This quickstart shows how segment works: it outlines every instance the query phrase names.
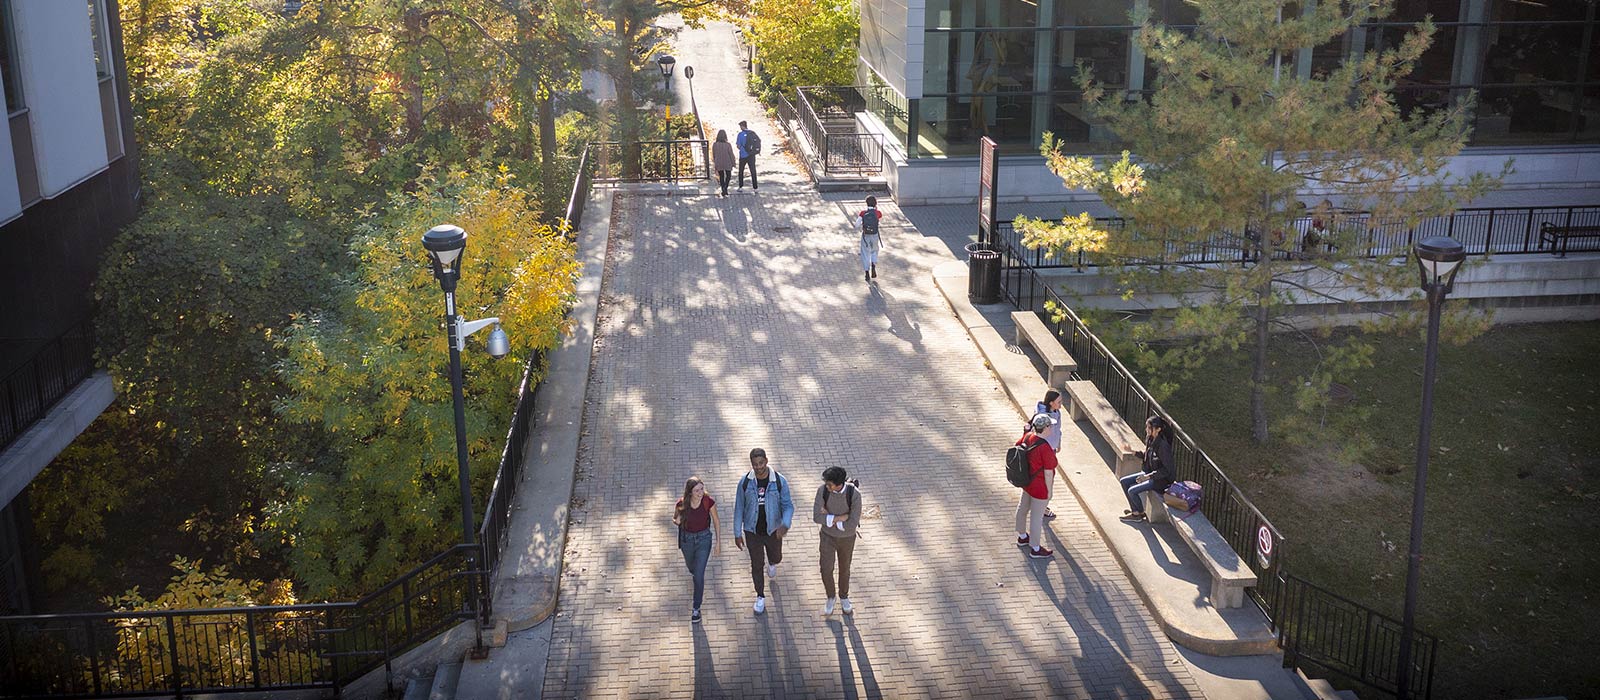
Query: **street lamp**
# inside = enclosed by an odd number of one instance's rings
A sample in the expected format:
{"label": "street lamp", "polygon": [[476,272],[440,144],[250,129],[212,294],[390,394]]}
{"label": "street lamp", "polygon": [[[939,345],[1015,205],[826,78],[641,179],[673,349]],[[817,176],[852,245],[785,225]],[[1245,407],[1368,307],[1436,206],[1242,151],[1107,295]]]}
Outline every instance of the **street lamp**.
{"label": "street lamp", "polygon": [[670,80],[676,63],[676,59],[669,55],[662,55],[657,58],[657,62],[666,86],[670,86]]}
{"label": "street lamp", "polygon": [[[422,241],[431,261],[433,273],[445,294],[449,349],[450,375],[453,402],[458,475],[462,515],[462,544],[474,545],[473,525],[474,519],[471,496],[465,424],[461,354],[464,349],[466,337],[483,328],[493,325],[487,344],[488,354],[497,359],[510,354],[509,340],[496,316],[469,322],[462,319],[456,312],[455,293],[460,274],[460,264],[467,241],[467,233],[457,226],[445,224],[434,227],[424,234]],[[478,617],[480,606],[474,592],[474,577],[467,576],[467,598],[474,607],[474,627],[479,633],[476,649],[482,648]]]}
{"label": "street lamp", "polygon": [[1398,676],[1398,698],[1405,700],[1410,694],[1413,642],[1421,559],[1421,543],[1426,476],[1429,454],[1432,418],[1433,385],[1436,371],[1439,329],[1442,306],[1465,257],[1465,250],[1461,243],[1447,236],[1432,236],[1424,239],[1414,246],[1423,290],[1427,294],[1429,313],[1422,395],[1420,426],[1417,451],[1406,585],[1406,596],[1402,622]]}

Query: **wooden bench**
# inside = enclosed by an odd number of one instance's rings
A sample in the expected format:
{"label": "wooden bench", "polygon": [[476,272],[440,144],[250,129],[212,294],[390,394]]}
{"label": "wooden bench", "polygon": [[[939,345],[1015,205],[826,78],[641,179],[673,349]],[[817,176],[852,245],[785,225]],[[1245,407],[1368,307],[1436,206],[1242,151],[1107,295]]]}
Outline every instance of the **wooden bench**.
{"label": "wooden bench", "polygon": [[1141,493],[1147,515],[1152,523],[1169,522],[1205,566],[1212,579],[1210,598],[1213,607],[1221,609],[1242,607],[1244,600],[1244,590],[1257,584],[1257,577],[1203,514],[1204,502],[1201,510],[1188,515],[1179,509],[1170,509],[1156,492]]}
{"label": "wooden bench", "polygon": [[1047,382],[1050,387],[1058,387],[1069,381],[1072,373],[1077,370],[1077,363],[1055,335],[1034,311],[1017,311],[1010,314],[1016,329],[1015,344],[1020,347],[1026,343],[1037,351],[1048,367]]}
{"label": "wooden bench", "polygon": [[1142,445],[1144,440],[1121,418],[1119,413],[1090,381],[1066,381],[1062,386],[1070,401],[1070,416],[1075,421],[1087,419],[1108,445],[1116,456],[1115,471],[1118,478],[1138,472],[1142,463],[1130,447]]}
{"label": "wooden bench", "polygon": [[1548,245],[1552,253],[1564,258],[1568,251],[1568,241],[1573,238],[1600,238],[1600,226],[1591,225],[1587,226],[1557,226],[1549,222],[1542,222],[1540,228],[1540,246]]}

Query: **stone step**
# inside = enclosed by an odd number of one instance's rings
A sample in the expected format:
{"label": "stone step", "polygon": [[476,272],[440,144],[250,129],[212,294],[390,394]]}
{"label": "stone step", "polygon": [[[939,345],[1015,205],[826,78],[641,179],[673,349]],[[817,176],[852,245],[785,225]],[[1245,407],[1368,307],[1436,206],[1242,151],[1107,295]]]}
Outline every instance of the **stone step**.
{"label": "stone step", "polygon": [[880,177],[862,178],[847,178],[823,177],[816,180],[815,185],[818,192],[870,192],[887,193],[891,190],[886,180]]}
{"label": "stone step", "polygon": [[407,683],[401,700],[429,700],[429,694],[431,690],[434,678],[431,676],[427,677],[410,679]]}
{"label": "stone step", "polygon": [[1304,671],[1300,669],[1295,669],[1296,673],[1311,693],[1314,700],[1360,700],[1353,690],[1337,690],[1327,679],[1313,678],[1305,675]]}
{"label": "stone step", "polygon": [[438,666],[427,700],[455,700],[462,665],[460,661],[442,663]]}

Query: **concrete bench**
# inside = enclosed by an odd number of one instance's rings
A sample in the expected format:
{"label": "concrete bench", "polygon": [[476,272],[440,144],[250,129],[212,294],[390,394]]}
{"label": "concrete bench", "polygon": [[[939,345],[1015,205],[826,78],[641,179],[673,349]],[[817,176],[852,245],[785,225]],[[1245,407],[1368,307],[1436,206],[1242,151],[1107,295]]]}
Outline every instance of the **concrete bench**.
{"label": "concrete bench", "polygon": [[1141,462],[1130,446],[1141,446],[1144,440],[1123,420],[1118,412],[1090,381],[1068,381],[1061,385],[1070,400],[1070,417],[1075,421],[1087,419],[1108,445],[1116,456],[1115,471],[1118,478],[1140,471]]}
{"label": "concrete bench", "polygon": [[1020,347],[1026,343],[1035,349],[1048,367],[1047,384],[1052,387],[1058,387],[1069,381],[1072,373],[1076,371],[1078,365],[1056,336],[1036,313],[1031,311],[1017,311],[1010,314],[1016,329],[1015,344]]}
{"label": "concrete bench", "polygon": [[1205,566],[1212,579],[1210,598],[1212,606],[1219,609],[1243,607],[1245,589],[1257,585],[1257,577],[1200,510],[1188,515],[1179,509],[1169,509],[1159,494],[1152,492],[1141,493],[1147,515],[1152,523],[1169,522]]}

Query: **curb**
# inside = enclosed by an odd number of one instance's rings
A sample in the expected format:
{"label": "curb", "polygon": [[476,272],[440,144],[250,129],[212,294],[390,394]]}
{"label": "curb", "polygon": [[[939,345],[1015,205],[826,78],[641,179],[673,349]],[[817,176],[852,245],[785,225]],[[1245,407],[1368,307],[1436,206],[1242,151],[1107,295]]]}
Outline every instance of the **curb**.
{"label": "curb", "polygon": [[[1240,608],[1217,610],[1195,594],[1209,589],[1209,574],[1191,558],[1186,564],[1181,561],[1190,554],[1187,545],[1169,528],[1109,530],[1108,525],[1121,523],[1114,516],[1119,490],[1108,468],[1104,475],[1062,465],[1060,469],[1083,510],[1167,637],[1187,649],[1213,656],[1251,656],[1278,653],[1277,638],[1265,616],[1250,603]],[[966,263],[955,261],[939,265],[932,273],[936,285],[1022,416],[1047,386],[1030,357],[1014,350],[980,309],[971,304],[966,295]],[[1177,561],[1165,563],[1156,561],[1151,549],[1156,546]],[[1104,457],[1109,452],[1096,435],[1086,435]]]}

